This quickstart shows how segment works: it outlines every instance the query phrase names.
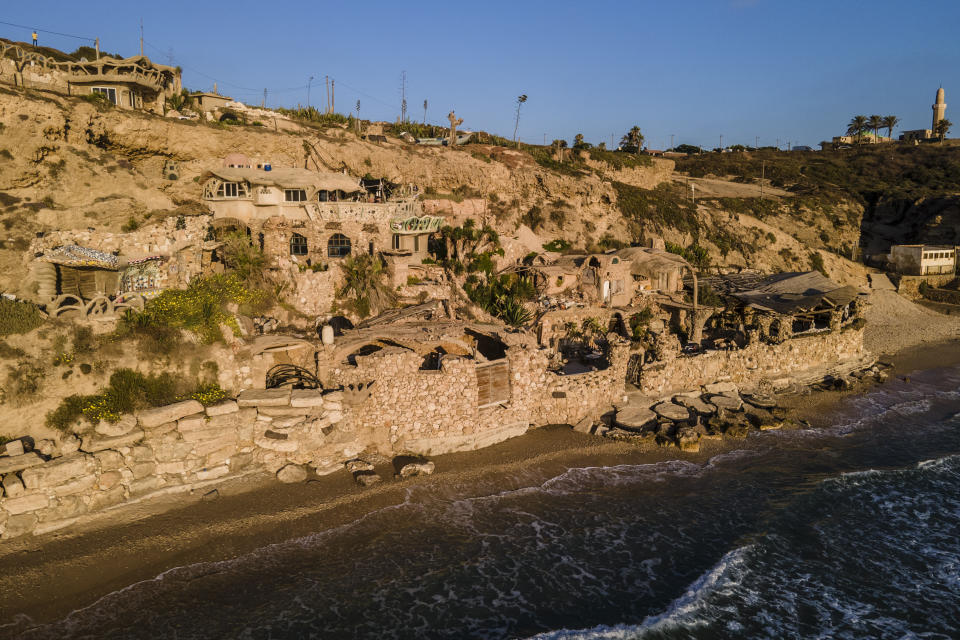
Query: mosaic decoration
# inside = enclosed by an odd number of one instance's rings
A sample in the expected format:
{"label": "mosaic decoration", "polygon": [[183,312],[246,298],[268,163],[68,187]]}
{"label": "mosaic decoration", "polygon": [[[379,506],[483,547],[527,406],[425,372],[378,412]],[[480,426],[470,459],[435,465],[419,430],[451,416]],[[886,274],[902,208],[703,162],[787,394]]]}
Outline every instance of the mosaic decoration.
{"label": "mosaic decoration", "polygon": [[118,270],[118,256],[90,248],[76,245],[62,245],[46,252],[42,259],[48,262],[65,266],[82,267],[96,267],[113,270]]}
{"label": "mosaic decoration", "polygon": [[123,272],[121,278],[121,292],[135,292],[147,297],[158,294],[162,289],[162,282],[165,278],[160,269],[162,258],[158,257],[151,257],[130,262]]}
{"label": "mosaic decoration", "polygon": [[438,231],[445,219],[441,217],[424,215],[419,217],[415,216],[407,218],[398,218],[391,220],[391,230],[395,233],[428,233]]}

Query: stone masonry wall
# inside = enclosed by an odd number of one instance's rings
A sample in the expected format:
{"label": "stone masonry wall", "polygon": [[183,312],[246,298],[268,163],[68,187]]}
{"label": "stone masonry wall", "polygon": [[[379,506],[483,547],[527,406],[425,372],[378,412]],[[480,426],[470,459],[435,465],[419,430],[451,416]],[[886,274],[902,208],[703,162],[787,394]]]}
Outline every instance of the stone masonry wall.
{"label": "stone masonry wall", "polygon": [[774,382],[810,368],[829,366],[866,356],[863,344],[863,330],[850,328],[845,330],[797,337],[776,345],[770,345],[758,342],[739,350],[727,351],[710,351],[699,356],[682,357],[663,365],[645,365],[641,378],[641,391],[653,395],[663,395],[671,391],[694,389],[717,380],[729,380],[741,387],[748,387],[763,380]]}
{"label": "stone masonry wall", "polygon": [[31,533],[40,534],[70,526],[81,516],[128,502],[162,494],[190,491],[257,470],[276,471],[289,464],[310,465],[322,474],[339,468],[339,463],[360,453],[350,422],[344,419],[342,392],[296,391],[285,390],[245,391],[236,398],[206,408],[192,400],[123,416],[117,424],[102,423],[78,440],[75,436],[65,440],[54,457],[7,448],[8,455],[0,456],[3,496],[0,500],[0,533],[4,539]]}

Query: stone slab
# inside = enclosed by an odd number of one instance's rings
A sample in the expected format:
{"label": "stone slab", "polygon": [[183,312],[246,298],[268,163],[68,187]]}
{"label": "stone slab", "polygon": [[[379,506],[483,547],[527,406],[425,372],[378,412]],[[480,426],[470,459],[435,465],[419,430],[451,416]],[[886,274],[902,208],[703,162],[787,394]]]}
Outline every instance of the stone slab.
{"label": "stone slab", "polygon": [[137,416],[142,428],[150,428],[157,427],[167,422],[175,421],[192,414],[201,413],[204,411],[203,405],[194,399],[142,411]]}
{"label": "stone slab", "polygon": [[740,397],[723,394],[709,396],[708,401],[719,409],[731,411],[740,411],[743,407],[743,403]]}
{"label": "stone slab", "polygon": [[132,445],[140,440],[144,437],[144,431],[141,429],[136,429],[128,434],[116,437],[109,437],[85,436],[81,445],[81,449],[86,452],[95,452],[110,449],[115,449]]}
{"label": "stone slab", "polygon": [[205,413],[196,413],[182,418],[177,421],[177,429],[182,433],[193,431],[208,429],[208,419]]}
{"label": "stone slab", "polygon": [[324,397],[322,391],[318,390],[293,390],[290,399],[290,407],[322,407],[324,404]]}
{"label": "stone slab", "polygon": [[690,419],[690,413],[688,409],[671,401],[664,401],[652,407],[652,411],[659,416],[672,421],[685,421]]}
{"label": "stone slab", "polygon": [[48,507],[50,502],[49,497],[44,493],[39,494],[34,494],[26,495],[15,498],[8,498],[3,503],[3,508],[12,515],[18,515],[34,511]]}
{"label": "stone slab", "polygon": [[109,437],[121,436],[128,433],[137,427],[137,418],[133,415],[128,414],[120,417],[118,421],[114,423],[102,420],[96,425],[95,430],[97,434]]}
{"label": "stone slab", "polygon": [[226,400],[219,403],[206,407],[205,411],[208,416],[217,416],[239,412],[239,404],[234,400]]}
{"label": "stone slab", "polygon": [[628,406],[618,410],[614,419],[616,426],[624,429],[633,431],[642,429],[651,423],[656,420],[656,414],[647,407],[627,405]]}
{"label": "stone slab", "polygon": [[720,382],[704,385],[705,393],[712,394],[721,394],[731,392],[737,392],[738,388],[736,384],[729,382]]}
{"label": "stone slab", "polygon": [[18,456],[24,454],[24,446],[22,440],[16,439],[18,440],[12,440],[3,445],[3,455],[10,456]]}
{"label": "stone slab", "polygon": [[744,394],[742,397],[746,402],[758,408],[771,409],[777,406],[777,402],[774,396],[763,394]]}
{"label": "stone slab", "polygon": [[241,392],[238,396],[237,400],[239,407],[268,407],[289,406],[291,395],[291,389],[269,389],[265,390],[248,390]]}
{"label": "stone slab", "polygon": [[713,405],[704,401],[698,396],[694,397],[688,396],[678,396],[674,398],[674,402],[700,415],[708,416],[716,413],[716,407]]}
{"label": "stone slab", "polygon": [[97,467],[97,463],[94,457],[87,454],[75,453],[61,458],[57,458],[38,466],[28,468],[21,472],[21,479],[27,489],[45,488],[60,485],[74,478],[95,473]]}
{"label": "stone slab", "polygon": [[288,406],[272,407],[262,407],[258,409],[258,418],[277,418],[295,416],[304,416],[316,412],[317,408],[303,407],[292,407]]}
{"label": "stone slab", "polygon": [[19,455],[0,457],[0,474],[10,473],[20,471],[38,465],[43,464],[44,460],[35,452],[30,452]]}

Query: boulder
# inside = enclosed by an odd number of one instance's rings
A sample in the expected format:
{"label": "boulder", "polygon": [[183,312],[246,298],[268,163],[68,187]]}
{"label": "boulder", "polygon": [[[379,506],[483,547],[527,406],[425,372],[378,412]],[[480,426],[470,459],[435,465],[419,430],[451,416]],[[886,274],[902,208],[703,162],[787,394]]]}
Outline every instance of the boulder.
{"label": "boulder", "polygon": [[677,404],[683,406],[701,416],[708,416],[716,413],[716,407],[704,401],[698,396],[677,396],[672,400]]}
{"label": "boulder", "polygon": [[355,474],[355,482],[362,487],[369,487],[382,481],[382,478],[377,474],[370,471],[368,472],[360,472]]}
{"label": "boulder", "polygon": [[75,435],[71,434],[64,437],[61,441],[59,454],[62,456],[66,456],[79,450],[81,442],[79,438]]}
{"label": "boulder", "polygon": [[34,449],[42,455],[48,457],[52,456],[56,453],[57,449],[55,442],[50,439],[43,439],[36,442]]}
{"label": "boulder", "polygon": [[739,396],[733,396],[724,394],[710,395],[708,401],[720,410],[729,411],[740,411],[743,407],[743,403]]}
{"label": "boulder", "polygon": [[700,449],[700,434],[692,428],[688,427],[684,427],[679,429],[676,436],[678,445],[681,450],[687,452],[698,452]]}
{"label": "boulder", "polygon": [[755,407],[766,409],[772,409],[778,405],[774,396],[767,394],[761,394],[757,393],[755,394],[744,394],[742,397],[746,402]]}
{"label": "boulder", "polygon": [[656,414],[648,408],[639,406],[628,406],[618,410],[614,419],[615,425],[620,428],[630,431],[641,431],[656,420]]}
{"label": "boulder", "polygon": [[355,459],[346,462],[345,466],[348,472],[352,473],[373,471],[375,466],[371,463],[361,459]]}
{"label": "boulder", "polygon": [[19,440],[11,440],[4,445],[3,454],[7,456],[18,456],[24,454],[24,446],[23,441],[18,439]]}
{"label": "boulder", "polygon": [[295,390],[291,391],[290,404],[291,407],[322,407],[324,404],[324,398],[321,390]]}
{"label": "boulder", "polygon": [[573,426],[573,430],[581,433],[590,434],[593,432],[594,420],[592,416],[587,416],[582,419]]}
{"label": "boulder", "polygon": [[21,478],[26,488],[31,489],[54,487],[62,484],[74,478],[94,474],[97,469],[97,463],[93,456],[81,453],[77,453],[55,459],[38,466],[28,468],[21,472]]}
{"label": "boulder", "polygon": [[120,417],[117,422],[113,423],[101,419],[94,429],[96,433],[104,436],[113,437],[125,435],[137,427],[137,417],[128,414]]}
{"label": "boulder", "polygon": [[137,429],[125,435],[114,437],[98,437],[90,435],[84,436],[81,446],[82,451],[91,453],[108,449],[116,449],[132,445],[144,438],[144,433],[142,429]]}
{"label": "boulder", "polygon": [[44,493],[39,494],[33,494],[25,495],[15,498],[9,498],[4,501],[3,508],[12,515],[17,515],[34,511],[48,507],[50,502],[48,496]]}
{"label": "boulder", "polygon": [[661,417],[672,421],[679,422],[689,420],[690,416],[690,412],[687,408],[674,403],[670,401],[664,401],[652,407],[652,411]]}
{"label": "boulder", "polygon": [[737,385],[732,382],[726,381],[728,382],[720,382],[704,385],[705,392],[709,394],[721,394],[739,391]]}
{"label": "boulder", "polygon": [[7,519],[2,538],[7,539],[23,536],[31,532],[35,529],[38,521],[36,515],[32,513],[24,513],[26,514],[12,516]]}
{"label": "boulder", "polygon": [[422,475],[431,475],[435,469],[435,464],[431,461],[427,461],[425,462],[412,462],[403,466],[400,471],[400,477],[405,478]]}
{"label": "boulder", "polygon": [[194,414],[203,412],[204,408],[202,404],[195,400],[190,400],[142,411],[138,413],[138,419],[141,427],[146,428],[152,428],[157,427],[165,423],[179,420],[184,417]]}
{"label": "boulder", "polygon": [[290,406],[291,389],[269,389],[267,390],[247,390],[242,392],[238,395],[237,400],[239,407],[269,407]]}
{"label": "boulder", "polygon": [[23,483],[16,474],[11,473],[3,477],[2,484],[4,492],[7,498],[14,498],[23,494],[25,489]]}
{"label": "boulder", "polygon": [[225,400],[216,404],[206,407],[205,411],[208,416],[218,416],[239,412],[239,406],[237,402],[233,400]]}
{"label": "boulder", "polygon": [[14,456],[8,456],[0,457],[0,474],[10,473],[23,470],[33,466],[43,464],[44,460],[35,451]]}
{"label": "boulder", "polygon": [[300,483],[306,481],[308,475],[306,470],[303,466],[295,464],[288,464],[280,469],[277,473],[278,480],[283,483]]}

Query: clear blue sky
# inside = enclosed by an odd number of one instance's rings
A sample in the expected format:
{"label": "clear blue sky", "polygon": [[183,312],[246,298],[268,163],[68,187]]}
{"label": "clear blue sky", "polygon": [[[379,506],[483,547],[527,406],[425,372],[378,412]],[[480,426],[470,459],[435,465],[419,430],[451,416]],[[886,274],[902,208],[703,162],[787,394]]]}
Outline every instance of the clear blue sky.
{"label": "clear blue sky", "polygon": [[[406,71],[409,114],[419,121],[424,98],[429,100],[428,121],[441,124],[452,107],[469,127],[512,136],[515,99],[521,92],[530,96],[521,114],[520,137],[532,143],[582,134],[593,143],[618,139],[632,124],[640,125],[650,147],[664,148],[674,141],[716,147],[722,133],[724,144],[787,143],[812,145],[841,131],[855,114],[898,115],[906,129],[929,127],[935,89],[944,84],[949,114],[960,111],[960,0],[690,0],[686,1],[638,0],[580,2],[527,0],[468,2],[295,1],[277,2],[213,1],[136,3],[125,1],[51,2],[39,1],[0,4],[0,21],[101,39],[102,50],[128,55],[138,53],[139,20],[144,19],[147,56],[183,66],[186,87],[210,90],[215,79],[221,92],[258,105],[266,86],[269,106],[307,104],[307,78],[313,74],[311,100],[314,105],[325,103],[324,75],[336,78],[336,110],[346,112],[361,100],[361,118],[394,120],[399,115],[401,71]],[[72,51],[81,40],[40,32],[41,43]],[[30,32],[0,23],[0,36],[27,41]]]}

